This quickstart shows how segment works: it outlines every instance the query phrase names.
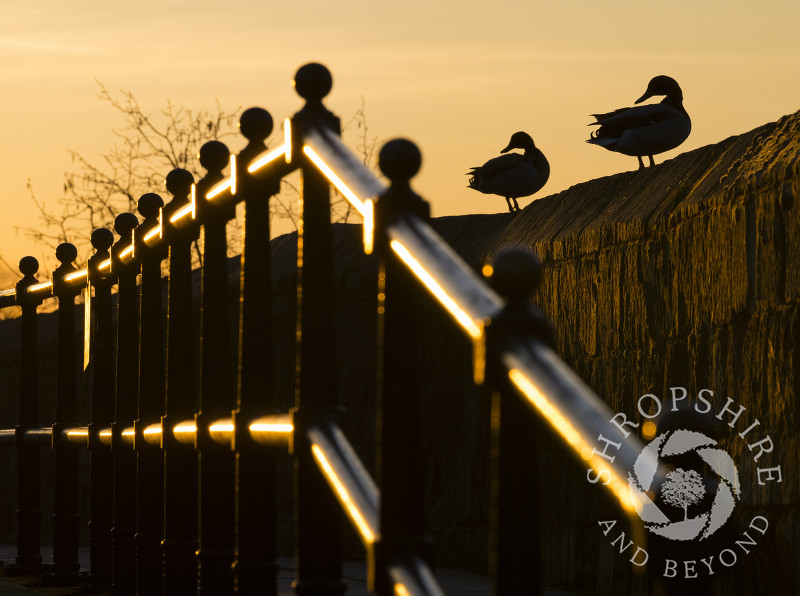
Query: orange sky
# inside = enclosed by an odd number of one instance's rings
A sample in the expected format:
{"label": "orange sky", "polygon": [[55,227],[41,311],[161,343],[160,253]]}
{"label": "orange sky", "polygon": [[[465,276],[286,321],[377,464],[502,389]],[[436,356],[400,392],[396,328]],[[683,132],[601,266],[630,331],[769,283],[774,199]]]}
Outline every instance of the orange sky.
{"label": "orange sky", "polygon": [[[404,135],[421,145],[424,166],[414,185],[430,202],[433,216],[505,211],[505,200],[467,190],[465,171],[496,155],[514,131],[527,130],[551,162],[551,180],[537,196],[546,196],[582,181],[635,168],[637,161],[587,144],[589,113],[632,105],[655,74],[670,74],[681,84],[693,126],[692,136],[678,149],[656,158],[657,163],[690,149],[714,143],[800,109],[800,2],[793,0],[674,2],[667,3],[563,1],[547,6],[541,2],[436,2],[412,0],[391,4],[359,1],[272,3],[248,0],[233,3],[138,0],[130,4],[95,0],[29,1],[5,8],[0,23],[0,75],[3,93],[1,161],[6,179],[0,223],[0,255],[14,266],[25,253],[48,259],[46,252],[15,233],[14,225],[33,226],[38,222],[25,185],[29,178],[39,198],[52,203],[58,199],[71,148],[90,158],[111,148],[111,129],[122,124],[117,115],[95,97],[98,79],[111,90],[132,90],[146,111],[156,112],[169,101],[192,108],[213,107],[217,98],[225,109],[262,105],[279,121],[301,107],[289,83],[296,69],[307,61],[321,61],[333,71],[335,85],[327,106],[346,119],[365,101],[370,134],[385,139]],[[0,264],[0,287],[14,283]]]}

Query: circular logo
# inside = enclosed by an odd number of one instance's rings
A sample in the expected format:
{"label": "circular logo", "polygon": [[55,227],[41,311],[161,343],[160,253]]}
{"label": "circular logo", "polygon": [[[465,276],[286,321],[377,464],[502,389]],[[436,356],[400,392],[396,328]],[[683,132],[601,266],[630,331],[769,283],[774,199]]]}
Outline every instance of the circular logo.
{"label": "circular logo", "polygon": [[[712,534],[722,526],[732,513],[740,493],[737,469],[732,459],[725,451],[713,447],[718,442],[700,432],[678,429],[658,435],[640,453],[629,476],[629,486],[637,512],[647,528],[654,533],[669,539],[686,541],[698,538],[702,540]],[[685,456],[694,453],[719,477],[715,495],[709,510],[689,518],[688,507],[699,503],[707,492],[704,477],[695,470],[677,467],[666,475],[659,486],[655,486],[658,459],[674,456]],[[657,491],[666,505],[683,510],[682,520],[672,521],[653,500]]]}

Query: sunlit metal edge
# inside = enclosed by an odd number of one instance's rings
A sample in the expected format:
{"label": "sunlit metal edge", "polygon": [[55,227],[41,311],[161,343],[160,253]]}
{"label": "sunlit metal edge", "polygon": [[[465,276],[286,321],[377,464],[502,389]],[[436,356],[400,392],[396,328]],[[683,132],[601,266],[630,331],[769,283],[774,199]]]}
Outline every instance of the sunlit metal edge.
{"label": "sunlit metal edge", "polygon": [[284,133],[285,161],[287,164],[291,163],[292,157],[292,141],[291,118],[284,118]]}
{"label": "sunlit metal edge", "polygon": [[[644,446],[635,435],[624,436],[610,423],[614,414],[607,405],[594,394],[561,359],[540,342],[528,341],[526,348],[507,349],[500,355],[501,361],[507,368],[509,379],[573,450],[576,455],[599,474],[608,473],[608,482],[598,482],[614,494],[622,508],[631,515],[641,504],[631,492],[626,477]],[[615,453],[613,462],[598,455],[593,447],[600,434],[622,446]],[[569,403],[561,401],[561,395],[569,396]],[[663,470],[659,468],[656,475],[663,479]],[[540,365],[534,364],[534,356],[542,361]],[[547,385],[564,387],[564,392]]]}
{"label": "sunlit metal edge", "polygon": [[85,278],[88,276],[88,272],[87,268],[83,268],[76,271],[67,275],[63,278],[65,282],[70,282]]}
{"label": "sunlit metal edge", "polygon": [[248,430],[252,439],[256,442],[266,445],[288,445],[292,436],[294,429],[290,415],[284,414],[282,415],[274,415],[262,417],[252,421],[248,426]]}
{"label": "sunlit metal edge", "polygon": [[152,445],[159,446],[161,445],[162,435],[162,427],[160,423],[156,423],[147,426],[143,432],[143,436],[146,442]]}
{"label": "sunlit metal edge", "polygon": [[436,280],[399,240],[390,240],[390,247],[428,289],[469,335],[474,339],[479,339],[482,335],[482,325],[467,314]]}
{"label": "sunlit metal edge", "polygon": [[390,579],[395,583],[393,588],[395,596],[446,596],[428,565],[420,557],[412,555],[397,561],[392,561],[388,566],[388,572]]}
{"label": "sunlit metal edge", "polygon": [[345,437],[335,426],[311,426],[307,431],[313,455],[328,483],[363,542],[368,546],[374,543],[379,534],[378,521],[378,511],[379,493],[376,485]]}
{"label": "sunlit metal edge", "polygon": [[359,213],[363,218],[365,215],[365,208],[363,200],[358,197],[312,148],[308,145],[303,145],[303,151],[315,165],[342,194]]}

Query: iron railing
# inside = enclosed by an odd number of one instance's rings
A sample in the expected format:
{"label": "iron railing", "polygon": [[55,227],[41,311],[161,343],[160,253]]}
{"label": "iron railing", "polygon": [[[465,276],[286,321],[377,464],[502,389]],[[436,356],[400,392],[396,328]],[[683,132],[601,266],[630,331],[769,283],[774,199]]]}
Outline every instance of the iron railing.
{"label": "iron railing", "polygon": [[[381,594],[441,595],[430,566],[431,553],[422,520],[419,385],[414,370],[413,295],[424,287],[475,344],[475,379],[487,379],[502,395],[494,401],[493,430],[498,434],[494,569],[496,592],[528,591],[535,581],[535,548],[520,555],[519,512],[515,511],[510,466],[520,439],[513,427],[518,408],[530,406],[604,479],[626,511],[633,508],[625,477],[643,446],[608,423],[613,414],[547,346],[549,328],[526,306],[540,270],[529,256],[512,251],[494,263],[493,284],[507,299],[507,303],[429,227],[427,205],[408,184],[421,165],[419,151],[409,141],[395,140],[382,147],[379,166],[391,185],[379,181],[339,140],[339,120],[322,105],[333,81],[326,67],[308,63],[297,72],[294,86],[306,105],[285,124],[285,143],[269,152],[264,143],[274,127],[270,114],[257,107],[244,112],[239,125],[249,144],[235,157],[222,143],[210,141],[199,150],[207,174],[196,185],[187,170],[173,170],[165,179],[171,202],[149,192],[138,201],[142,222],[131,213],[116,218],[117,241],[109,230],[96,230],[90,239],[96,251],[82,270],[72,266],[78,252],[66,243],[55,251],[61,264],[48,282],[36,279],[38,264],[31,256],[19,262],[23,278],[14,289],[0,292],[0,307],[19,306],[22,312],[20,415],[17,428],[0,430],[0,445],[16,446],[18,456],[17,567],[41,572],[38,448],[50,446],[55,456],[54,563],[47,575],[58,581],[77,581],[79,518],[76,446],[91,452],[90,584],[119,593],[220,595],[276,593],[276,447],[289,447],[295,462],[296,591],[307,595],[342,592],[339,510],[345,512],[367,549],[370,588]],[[380,459],[376,485],[341,431],[335,391],[333,283],[329,186],[334,185],[364,218],[364,248],[379,255],[378,308],[382,346],[378,416]],[[302,174],[302,221],[298,235],[298,359],[295,408],[278,414],[272,388],[269,198],[278,192],[280,178],[298,168]],[[37,306],[50,297],[58,298],[59,331],[56,410],[53,425],[41,426],[37,398]],[[239,201],[245,208],[240,297],[238,392],[234,394],[229,346],[228,289],[225,227]],[[91,287],[94,321],[91,348],[94,359],[91,422],[80,425],[76,406],[75,296]],[[199,387],[195,386],[190,248],[203,226],[202,306]],[[166,335],[162,328],[161,264],[166,259],[169,267]],[[599,435],[619,446],[612,457],[592,447]],[[116,317],[110,289],[117,284]]]}

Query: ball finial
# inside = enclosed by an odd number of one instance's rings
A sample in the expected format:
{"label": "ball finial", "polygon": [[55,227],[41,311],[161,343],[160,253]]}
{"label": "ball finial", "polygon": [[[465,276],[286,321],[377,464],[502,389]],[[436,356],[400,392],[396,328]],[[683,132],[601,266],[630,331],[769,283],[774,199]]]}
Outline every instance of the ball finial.
{"label": "ball finial", "polygon": [[164,206],[164,202],[160,195],[153,193],[146,193],[140,197],[137,207],[140,214],[146,219],[154,218],[158,216],[159,209]]}
{"label": "ball finial", "polygon": [[70,243],[60,243],[55,250],[55,255],[58,261],[63,264],[68,264],[73,262],[77,258],[78,252],[76,247]]}
{"label": "ball finial", "polygon": [[209,172],[220,172],[228,165],[230,157],[230,153],[225,144],[219,141],[213,140],[207,142],[200,148],[198,156],[201,165]]}
{"label": "ball finial", "polygon": [[241,134],[250,141],[263,141],[271,134],[274,125],[272,117],[267,110],[259,107],[251,107],[243,112],[239,121],[239,126]]}
{"label": "ball finial", "polygon": [[19,269],[22,274],[26,276],[31,276],[37,273],[39,269],[39,262],[35,257],[31,256],[25,256],[20,260],[19,265]]}
{"label": "ball finial", "polygon": [[507,297],[509,301],[527,298],[540,285],[542,274],[542,264],[537,256],[525,250],[517,248],[503,250],[495,259],[491,279],[492,284],[499,293]]}
{"label": "ball finial", "polygon": [[165,182],[167,191],[174,196],[188,196],[191,190],[191,186],[194,182],[194,177],[189,171],[181,168],[175,168],[167,174]]}
{"label": "ball finial", "polygon": [[417,174],[421,166],[421,153],[414,143],[406,139],[399,138],[387,142],[381,149],[379,153],[379,167],[383,174],[392,182],[396,182],[407,181]]}
{"label": "ball finial", "polygon": [[139,224],[138,218],[132,213],[126,212],[127,213],[122,213],[115,218],[114,229],[119,236],[125,239],[129,239],[131,233]]}
{"label": "ball finial", "polygon": [[307,101],[319,101],[326,97],[332,88],[332,76],[329,70],[324,65],[317,63],[308,63],[299,68],[293,81],[296,92]]}
{"label": "ball finial", "polygon": [[98,251],[106,251],[113,245],[114,239],[113,233],[109,230],[105,228],[97,228],[92,233],[90,239],[92,246]]}

